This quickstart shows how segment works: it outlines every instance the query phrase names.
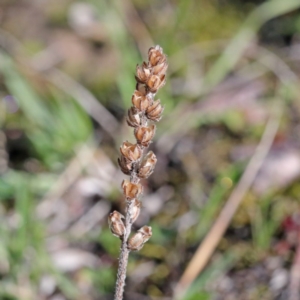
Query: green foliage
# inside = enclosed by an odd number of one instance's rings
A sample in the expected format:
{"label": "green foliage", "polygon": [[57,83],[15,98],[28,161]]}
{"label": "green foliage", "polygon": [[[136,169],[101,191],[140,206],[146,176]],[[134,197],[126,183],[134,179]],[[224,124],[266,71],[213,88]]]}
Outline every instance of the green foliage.
{"label": "green foliage", "polygon": [[99,290],[101,294],[105,294],[110,292],[112,291],[114,287],[115,275],[115,270],[109,267],[102,267],[98,269],[100,270],[93,271],[89,271],[91,277],[93,281],[95,286],[98,287]]}
{"label": "green foliage", "polygon": [[116,237],[112,235],[110,230],[108,229],[106,229],[101,232],[99,239],[99,240],[101,244],[107,252],[108,253],[114,257],[117,257],[119,253],[120,244],[120,240]]}
{"label": "green foliage", "polygon": [[211,299],[210,295],[208,293],[204,292],[196,292],[196,293],[190,296],[184,298],[184,300],[207,300]]}

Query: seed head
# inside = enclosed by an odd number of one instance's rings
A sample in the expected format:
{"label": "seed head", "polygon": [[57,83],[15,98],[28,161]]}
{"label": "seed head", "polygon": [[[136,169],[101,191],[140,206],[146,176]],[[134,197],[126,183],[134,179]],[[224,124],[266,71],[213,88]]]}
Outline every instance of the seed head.
{"label": "seed head", "polygon": [[127,175],[130,175],[131,174],[132,166],[132,162],[128,160],[123,156],[122,156],[118,159],[118,163],[120,167],[122,172]]}
{"label": "seed head", "polygon": [[131,107],[128,111],[127,124],[132,127],[136,127],[140,126],[141,119],[139,113],[135,107]]}
{"label": "seed head", "polygon": [[132,200],[134,201],[133,207],[132,210],[131,218],[131,222],[134,223],[138,217],[140,213],[141,206],[141,202],[137,199]]}
{"label": "seed head", "polygon": [[142,185],[138,183],[136,184],[131,182],[127,180],[123,180],[122,185],[123,191],[125,196],[127,200],[133,200],[133,199],[138,197],[143,191],[143,189]]}
{"label": "seed head", "polygon": [[138,177],[141,178],[147,178],[152,174],[156,164],[157,160],[155,154],[151,151],[147,153],[147,154],[143,159],[139,169],[138,172]]}
{"label": "seed head", "polygon": [[133,162],[138,160],[141,158],[142,152],[142,151],[139,145],[137,144],[133,144],[127,141],[121,145],[120,150],[121,154],[126,158],[126,160]]}
{"label": "seed head", "polygon": [[155,100],[152,105],[147,108],[146,113],[147,118],[151,120],[156,122],[160,120],[162,116],[161,116],[164,109],[165,108],[161,105],[160,100]]}
{"label": "seed head", "polygon": [[138,82],[137,82],[136,86],[136,90],[140,92],[143,96],[146,96],[148,91],[147,90],[145,85]]}
{"label": "seed head", "polygon": [[159,46],[158,45],[154,47],[151,47],[148,52],[149,63],[151,66],[155,66],[162,63],[166,62],[166,57],[163,53],[163,49]]}
{"label": "seed head", "polygon": [[132,103],[136,109],[140,111],[144,111],[149,107],[150,103],[150,101],[146,95],[142,92],[138,90],[136,90],[133,95],[132,98]]}
{"label": "seed head", "polygon": [[165,61],[161,63],[160,63],[155,66],[153,66],[152,70],[152,74],[155,75],[165,75],[166,73],[166,71],[168,67],[168,65],[166,61]]}
{"label": "seed head", "polygon": [[148,147],[155,133],[155,129],[156,129],[155,125],[152,125],[148,126],[142,126],[135,129],[134,133],[137,140],[139,144],[143,146]]}
{"label": "seed head", "polygon": [[123,218],[124,220],[124,216],[117,211],[113,211],[113,212],[109,214],[108,223],[111,231],[114,236],[121,238],[123,237],[126,231],[125,226],[122,220]]}
{"label": "seed head", "polygon": [[150,226],[143,226],[142,228],[138,230],[138,232],[131,237],[128,242],[128,249],[135,251],[139,251],[150,238],[152,235],[152,230]]}
{"label": "seed head", "polygon": [[163,74],[159,74],[161,75],[153,75],[148,79],[147,84],[146,82],[148,88],[150,92],[155,93],[162,87],[164,86],[165,82],[165,75]]}
{"label": "seed head", "polygon": [[142,84],[147,82],[151,74],[151,70],[152,69],[148,68],[147,63],[143,62],[144,63],[140,66],[141,65],[137,65],[136,70],[136,75],[135,77],[137,82],[142,83]]}

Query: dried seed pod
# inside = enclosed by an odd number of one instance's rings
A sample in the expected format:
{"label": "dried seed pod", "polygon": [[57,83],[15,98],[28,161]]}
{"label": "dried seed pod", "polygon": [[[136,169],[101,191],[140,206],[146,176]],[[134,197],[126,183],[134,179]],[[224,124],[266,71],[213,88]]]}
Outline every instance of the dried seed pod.
{"label": "dried seed pod", "polygon": [[137,144],[133,144],[127,141],[125,143],[124,141],[121,147],[120,146],[120,151],[123,156],[124,156],[126,160],[133,162],[138,160],[140,159],[142,155],[142,151],[139,145]]}
{"label": "dried seed pod", "polygon": [[152,235],[152,230],[150,226],[143,226],[142,228],[138,230],[138,232],[131,237],[128,241],[128,249],[135,251],[139,251],[150,238]]}
{"label": "dried seed pod", "polygon": [[161,115],[164,109],[165,108],[161,105],[160,100],[155,100],[152,105],[147,108],[146,113],[147,118],[151,120],[156,122],[160,120],[162,116]]}
{"label": "dried seed pod", "polygon": [[164,75],[165,75],[166,71],[168,67],[168,65],[166,61],[162,63],[160,63],[152,68],[152,72],[150,72],[154,75],[159,75],[157,76]]}
{"label": "dried seed pod", "polygon": [[155,93],[163,86],[164,86],[165,82],[165,75],[163,74],[161,75],[152,75],[146,83],[150,92]]}
{"label": "dried seed pod", "polygon": [[143,146],[148,147],[155,133],[155,129],[156,129],[155,125],[151,125],[147,127],[143,126],[142,126],[135,129],[134,133],[138,143]]}
{"label": "dried seed pod", "polygon": [[140,213],[141,206],[141,202],[137,199],[132,200],[134,201],[133,207],[132,209],[131,222],[134,223],[138,217]]}
{"label": "dried seed pod", "polygon": [[138,172],[138,177],[141,178],[147,178],[152,174],[156,164],[157,160],[155,154],[151,151],[147,153],[147,154],[143,159],[139,169]]}
{"label": "dried seed pod", "polygon": [[136,108],[135,107],[131,107],[128,111],[128,115],[126,120],[128,125],[132,127],[136,127],[140,126],[141,119],[139,114]]}
{"label": "dried seed pod", "polygon": [[145,84],[137,83],[136,86],[136,90],[142,94],[140,95],[146,96],[147,94],[147,90]]}
{"label": "dried seed pod", "polygon": [[139,232],[138,232],[135,234],[128,240],[127,245],[128,249],[133,251],[137,251],[141,250],[144,244],[143,239],[143,234]]}
{"label": "dried seed pod", "polygon": [[151,103],[148,97],[141,92],[137,90],[136,90],[133,95],[132,98],[132,103],[136,109],[140,111],[144,111],[148,108]]}
{"label": "dried seed pod", "polygon": [[163,49],[159,46],[158,45],[154,47],[149,48],[148,54],[149,62],[151,66],[155,66],[166,61],[166,57],[163,53]]}
{"label": "dried seed pod", "polygon": [[126,231],[126,229],[122,219],[125,219],[125,217],[117,211],[113,211],[113,212],[109,214],[108,223],[111,231],[114,236],[121,238],[123,237]]}
{"label": "dried seed pod", "polygon": [[129,182],[128,180],[123,180],[122,185],[123,191],[125,196],[127,200],[131,200],[138,197],[143,191],[143,188],[141,184],[137,183],[137,184]]}
{"label": "dried seed pod", "polygon": [[151,70],[149,69],[147,64],[144,61],[142,65],[137,65],[136,68],[136,75],[135,77],[137,82],[142,83],[146,83],[149,78],[151,74]]}
{"label": "dried seed pod", "polygon": [[144,226],[137,231],[141,233],[144,235],[144,243],[145,243],[151,238],[152,234],[152,228],[149,226]]}
{"label": "dried seed pod", "polygon": [[127,160],[124,156],[120,156],[122,157],[118,159],[118,163],[120,167],[122,172],[127,175],[130,175],[131,174],[132,166],[132,162]]}

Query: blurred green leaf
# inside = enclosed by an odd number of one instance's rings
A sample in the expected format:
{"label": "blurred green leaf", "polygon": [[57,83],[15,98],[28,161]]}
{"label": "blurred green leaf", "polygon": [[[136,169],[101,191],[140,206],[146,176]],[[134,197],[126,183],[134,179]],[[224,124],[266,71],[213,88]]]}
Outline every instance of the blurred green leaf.
{"label": "blurred green leaf", "polygon": [[29,86],[24,77],[18,72],[14,63],[9,56],[0,51],[0,71],[4,76],[6,84],[10,92],[18,102],[21,108],[31,123],[35,123],[45,127],[49,126],[53,121],[45,106],[41,101],[39,97],[30,86]]}

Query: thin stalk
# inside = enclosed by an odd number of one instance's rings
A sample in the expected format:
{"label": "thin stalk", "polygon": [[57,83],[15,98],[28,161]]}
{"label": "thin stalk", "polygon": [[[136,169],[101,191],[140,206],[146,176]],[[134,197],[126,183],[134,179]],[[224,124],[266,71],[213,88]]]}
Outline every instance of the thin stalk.
{"label": "thin stalk", "polygon": [[128,201],[127,199],[126,203],[127,207],[127,210],[125,218],[125,225],[126,231],[122,240],[120,255],[119,260],[119,265],[118,269],[114,300],[121,300],[123,299],[123,295],[126,277],[129,253],[130,251],[127,246],[127,242],[131,231],[132,224],[131,220],[133,205],[133,201]]}
{"label": "thin stalk", "polygon": [[[130,180],[123,180],[122,185],[123,190],[126,201],[126,213],[125,217],[117,211],[110,213],[108,220],[113,235],[121,239],[121,245],[115,292],[114,300],[122,300],[124,291],[128,261],[130,251],[139,251],[150,238],[152,235],[152,231],[151,227],[146,225],[141,228],[130,238],[132,225],[139,215],[141,206],[139,198],[143,191],[143,187],[139,182],[141,178],[148,178],[154,170],[157,159],[154,153],[150,150],[144,157],[143,152],[150,144],[155,134],[156,125],[152,124],[148,125],[148,121],[152,122],[157,122],[162,118],[163,107],[159,100],[154,100],[155,94],[165,83],[165,76],[168,65],[165,56],[161,47],[158,45],[149,49],[148,53],[149,63],[144,62],[141,66],[137,66],[135,78],[137,82],[136,89],[132,97],[132,106],[128,111],[127,124],[134,128],[134,133],[136,140],[135,145],[127,141],[120,146],[121,156],[118,161],[121,169],[123,173],[130,176]],[[126,219],[124,223],[122,219]]]}
{"label": "thin stalk", "polygon": [[[126,277],[127,271],[128,260],[130,251],[128,248],[127,243],[129,237],[131,233],[132,223],[132,212],[134,204],[133,201],[126,200],[126,206],[125,225],[126,231],[122,240],[121,248],[120,253],[118,270],[117,277],[114,300],[122,300],[124,291]],[[130,175],[130,183],[138,183],[139,179],[137,173],[141,158],[135,162]],[[143,111],[141,114],[141,122],[143,126],[147,126],[148,122]],[[141,147],[143,152],[144,148],[145,147]]]}

